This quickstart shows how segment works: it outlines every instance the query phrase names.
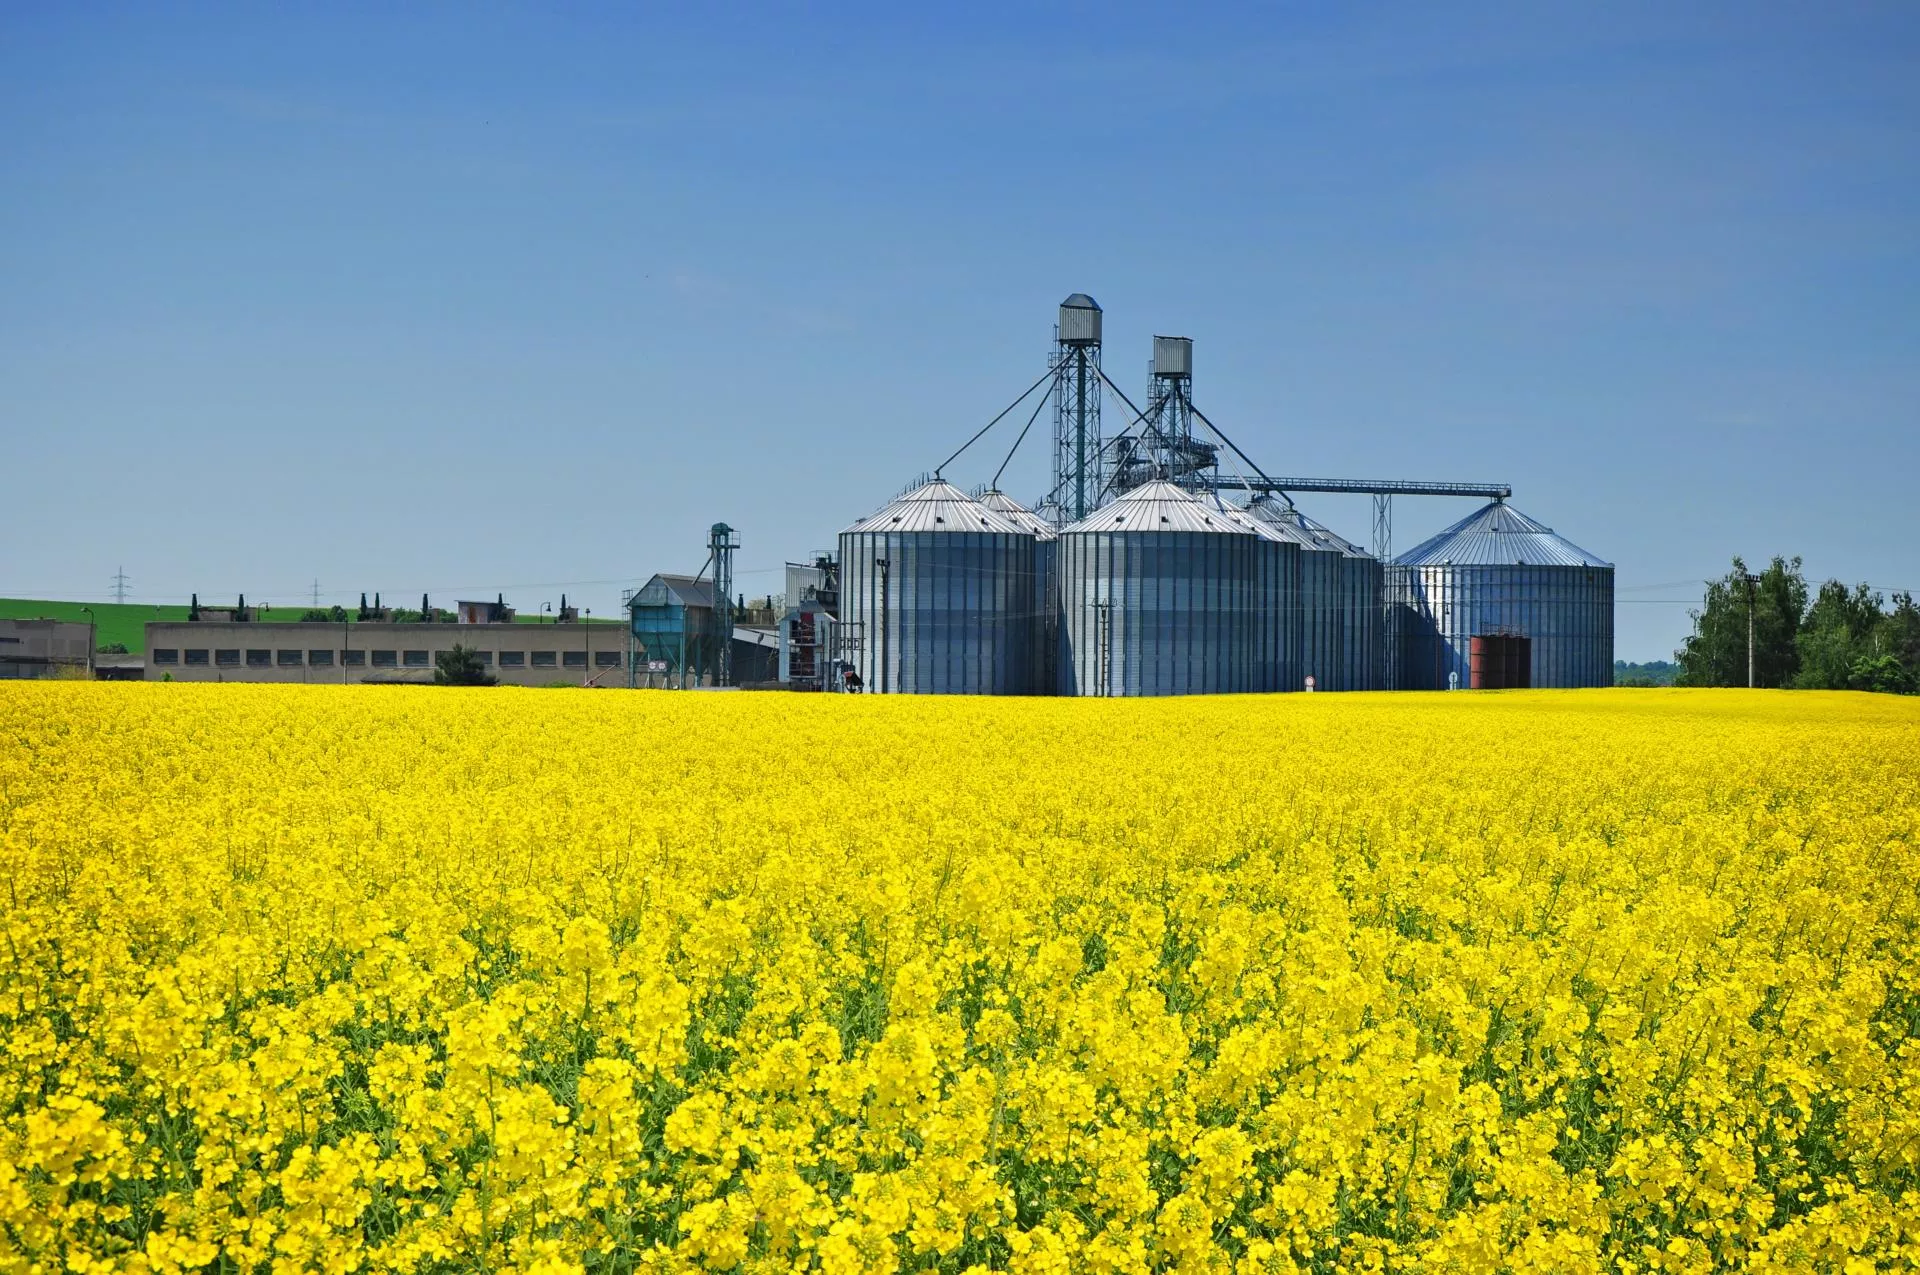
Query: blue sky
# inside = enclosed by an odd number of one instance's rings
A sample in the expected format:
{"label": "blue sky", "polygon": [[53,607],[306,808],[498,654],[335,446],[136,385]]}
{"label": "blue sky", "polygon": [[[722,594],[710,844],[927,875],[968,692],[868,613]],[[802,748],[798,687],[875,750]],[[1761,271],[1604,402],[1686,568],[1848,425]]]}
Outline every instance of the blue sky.
{"label": "blue sky", "polygon": [[[1197,403],[1272,473],[1507,480],[1517,506],[1619,565],[1621,656],[1666,657],[1687,631],[1685,599],[1734,555],[1803,554],[1810,574],[1920,589],[1920,8],[1888,5],[708,6],[139,6],[0,7],[0,504],[10,517],[0,594],[99,599],[123,565],[138,601],[227,596],[300,603],[317,577],[324,600],[494,594],[530,609],[559,594],[611,613],[621,584],[700,565],[709,522],[738,527],[742,590],[779,589],[777,570],[929,468],[1040,373],[1060,298],[1085,289],[1105,305],[1108,372],[1138,398],[1153,332],[1194,338]],[[1470,511],[1464,502],[1398,501],[1401,548]],[[1364,501],[1318,497],[1302,504],[1357,540],[1371,533]],[[1005,425],[949,474],[967,485],[989,476],[1012,440]],[[1024,498],[1047,486],[1039,428],[1005,483]]]}

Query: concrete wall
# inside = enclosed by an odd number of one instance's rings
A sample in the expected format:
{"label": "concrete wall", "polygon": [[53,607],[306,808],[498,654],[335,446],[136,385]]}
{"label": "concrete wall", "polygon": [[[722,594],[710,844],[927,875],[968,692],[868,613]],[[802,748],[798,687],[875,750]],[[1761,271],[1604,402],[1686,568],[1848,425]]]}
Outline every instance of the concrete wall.
{"label": "concrete wall", "polygon": [[145,680],[305,683],[432,682],[435,656],[457,644],[482,652],[488,669],[503,684],[542,686],[560,682],[624,688],[626,637],[623,626],[608,624],[481,624],[159,622],[146,624]]}
{"label": "concrete wall", "polygon": [[91,630],[87,623],[40,619],[0,619],[0,679],[36,678],[61,675],[64,666],[85,669]]}

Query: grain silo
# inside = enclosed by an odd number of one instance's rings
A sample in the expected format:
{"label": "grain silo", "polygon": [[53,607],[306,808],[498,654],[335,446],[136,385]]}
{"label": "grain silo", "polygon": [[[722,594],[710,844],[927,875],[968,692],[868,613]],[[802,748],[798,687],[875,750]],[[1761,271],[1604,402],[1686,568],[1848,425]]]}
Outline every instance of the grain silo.
{"label": "grain silo", "polygon": [[1438,534],[1394,559],[1389,586],[1396,610],[1398,686],[1405,689],[1447,689],[1452,674],[1460,687],[1470,686],[1472,641],[1477,637],[1524,637],[1531,649],[1530,683],[1536,687],[1587,687],[1613,684],[1614,568],[1498,499]]}
{"label": "grain silo", "polygon": [[1258,516],[1252,508],[1241,508],[1226,504],[1217,491],[1203,494],[1202,502],[1225,517],[1241,522],[1262,542],[1256,552],[1259,567],[1254,596],[1255,616],[1251,650],[1255,673],[1255,691],[1293,691],[1301,689],[1299,604],[1302,543],[1294,532]]}
{"label": "grain silo", "polygon": [[938,478],[907,493],[840,533],[842,634],[866,690],[883,693],[1020,694],[1030,690],[1035,536]]}
{"label": "grain silo", "polygon": [[1297,671],[1292,689],[1301,689],[1310,676],[1315,690],[1342,689],[1345,642],[1343,602],[1347,582],[1343,541],[1329,535],[1292,505],[1266,498],[1258,500],[1250,507],[1255,516],[1284,533],[1300,547],[1296,612],[1299,634]]}
{"label": "grain silo", "polygon": [[1029,626],[1028,688],[1034,694],[1053,694],[1057,684],[1056,655],[1059,639],[1058,619],[1057,530],[1050,522],[999,490],[989,488],[979,498],[982,504],[1034,538],[1032,620]]}
{"label": "grain silo", "polygon": [[1061,532],[1058,547],[1062,644],[1059,690],[1067,695],[1160,695],[1243,692],[1258,689],[1255,656],[1263,541],[1243,520],[1227,518],[1188,492],[1161,480],[1139,486]]}
{"label": "grain silo", "polygon": [[1302,524],[1340,553],[1339,586],[1333,605],[1336,612],[1337,646],[1330,682],[1323,690],[1376,690],[1384,685],[1384,567],[1371,553],[1303,514]]}

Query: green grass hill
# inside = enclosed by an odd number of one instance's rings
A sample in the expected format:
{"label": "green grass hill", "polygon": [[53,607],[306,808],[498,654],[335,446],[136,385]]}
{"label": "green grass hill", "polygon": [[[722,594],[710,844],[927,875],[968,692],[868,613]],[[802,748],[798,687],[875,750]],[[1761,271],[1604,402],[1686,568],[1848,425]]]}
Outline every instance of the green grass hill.
{"label": "green grass hill", "polygon": [[[91,608],[96,628],[96,647],[122,643],[130,653],[143,654],[145,650],[145,624],[154,621],[185,621],[190,609],[187,605],[120,604],[96,602],[89,603],[45,600],[0,599],[0,619],[52,619],[85,623],[89,619],[83,608]],[[297,621],[307,608],[303,606],[275,606],[260,618],[272,621]],[[518,623],[543,623],[546,617],[522,614],[515,617]],[[594,616],[591,622],[596,626],[604,624],[619,626],[619,619]],[[208,602],[207,607],[218,607],[220,602]],[[350,623],[354,609],[348,608]]]}

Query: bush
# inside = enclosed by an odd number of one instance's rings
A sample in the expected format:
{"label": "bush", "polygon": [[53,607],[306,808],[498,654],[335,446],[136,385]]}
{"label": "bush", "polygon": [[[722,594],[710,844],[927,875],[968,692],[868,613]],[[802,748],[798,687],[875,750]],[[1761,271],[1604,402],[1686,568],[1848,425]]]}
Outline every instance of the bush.
{"label": "bush", "polygon": [[458,686],[493,686],[497,680],[480,661],[479,651],[457,644],[436,656],[435,684]]}

